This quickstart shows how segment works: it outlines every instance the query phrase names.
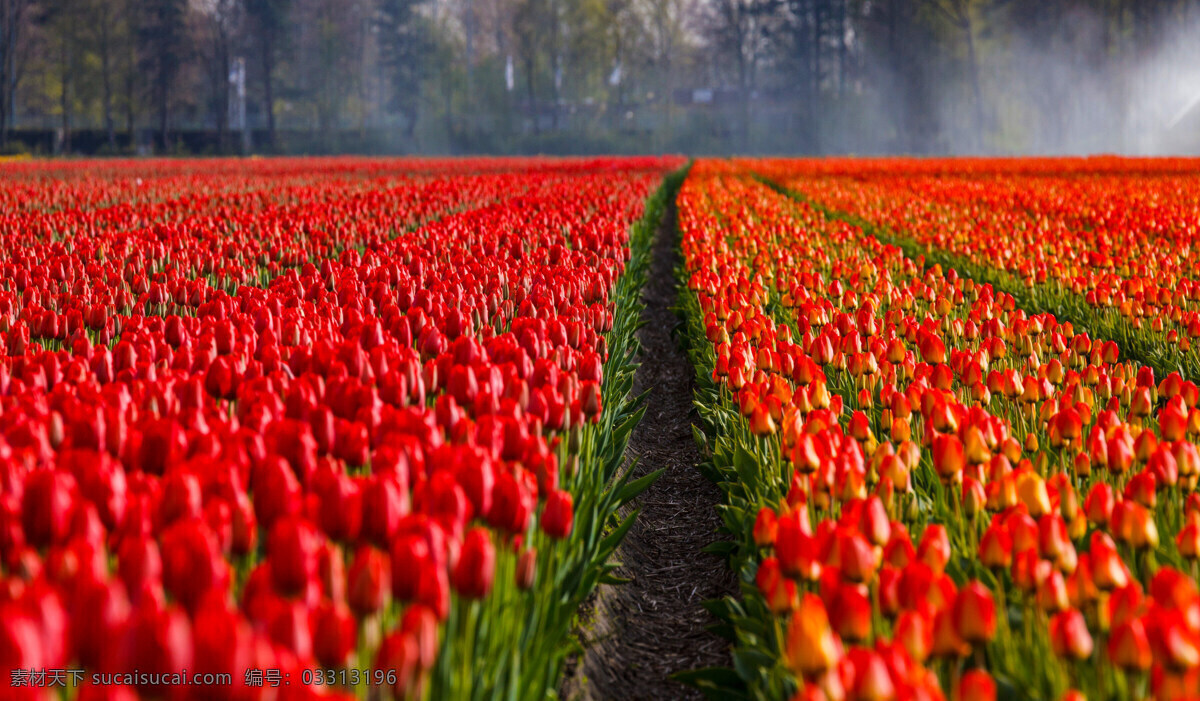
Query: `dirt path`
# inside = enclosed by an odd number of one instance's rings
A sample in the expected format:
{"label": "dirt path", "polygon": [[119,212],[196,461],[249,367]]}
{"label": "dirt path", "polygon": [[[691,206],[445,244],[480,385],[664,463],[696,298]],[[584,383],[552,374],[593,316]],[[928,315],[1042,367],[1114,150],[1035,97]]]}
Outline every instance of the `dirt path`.
{"label": "dirt path", "polygon": [[594,699],[673,699],[701,698],[699,693],[668,678],[673,673],[701,667],[730,664],[727,642],[705,629],[715,621],[700,604],[735,591],[734,577],[722,558],[700,551],[718,537],[720,491],[694,468],[701,458],[691,433],[694,370],[671,332],[679,320],[671,309],[676,299],[674,270],[679,260],[675,223],[675,204],[671,202],[656,236],[651,267],[643,293],[645,326],[639,332],[643,353],[634,392],[652,388],[646,414],[632,436],[628,455],[640,458],[633,478],[662,467],[667,470],[633,505],[642,511],[616,555],[623,567],[614,574],[632,580],[629,584],[601,587],[595,602],[590,627],[582,632],[587,651],[566,690],[567,698]]}

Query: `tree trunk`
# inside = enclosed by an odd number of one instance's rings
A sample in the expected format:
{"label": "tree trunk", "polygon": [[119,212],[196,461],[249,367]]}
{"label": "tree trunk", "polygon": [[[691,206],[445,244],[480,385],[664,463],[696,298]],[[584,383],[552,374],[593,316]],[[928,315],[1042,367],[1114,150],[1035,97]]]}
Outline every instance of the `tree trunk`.
{"label": "tree trunk", "polygon": [[529,109],[532,116],[533,131],[536,134],[540,133],[537,107],[536,106],[536,92],[534,80],[534,59],[531,48],[529,55],[524,60],[526,70],[527,86],[527,95],[529,103]]}
{"label": "tree trunk", "polygon": [[273,80],[273,71],[274,61],[272,37],[269,32],[263,35],[261,45],[262,51],[261,56],[264,86],[264,110],[267,120],[268,144],[271,149],[276,149],[276,127],[274,109]]}
{"label": "tree trunk", "polygon": [[963,29],[965,33],[968,58],[968,70],[973,96],[974,115],[975,125],[973,140],[976,149],[982,149],[985,126],[985,113],[979,66],[976,53],[973,25],[969,17],[964,10],[963,21]]}
{"label": "tree trunk", "polygon": [[15,116],[15,96],[17,80],[17,46],[24,20],[22,16],[26,0],[0,0],[0,41],[0,143],[7,144]]}
{"label": "tree trunk", "polygon": [[111,16],[105,4],[104,16],[100,18],[100,35],[101,41],[100,52],[102,79],[102,99],[103,115],[109,148],[115,150],[116,145],[115,128],[112,105],[111,64],[111,31],[110,22]]}
{"label": "tree trunk", "polygon": [[[135,131],[136,121],[136,84],[137,70],[136,43],[131,35],[126,44],[128,62],[125,67],[126,71],[124,79],[126,130],[128,134],[130,147],[136,150],[137,142]],[[132,6],[126,4],[126,11]]]}
{"label": "tree trunk", "polygon": [[62,133],[61,142],[62,153],[68,153],[70,149],[71,113],[70,87],[72,74],[71,57],[71,49],[73,41],[73,33],[68,30],[65,36],[61,37],[61,50],[60,54],[61,68],[61,83],[60,96],[61,118],[61,129]]}
{"label": "tree trunk", "polygon": [[813,2],[812,24],[810,78],[810,108],[812,135],[811,149],[814,154],[822,153],[821,134],[822,101],[821,84],[822,73],[821,50],[821,41],[823,37],[822,23],[823,13],[820,2]]}
{"label": "tree trunk", "polygon": [[848,58],[848,49],[846,39],[848,24],[847,0],[838,0],[838,35],[837,39],[839,68],[839,97],[845,98],[847,83],[846,79]]}
{"label": "tree trunk", "polygon": [[214,50],[216,57],[216,66],[213,72],[213,86],[216,111],[217,134],[218,152],[223,153],[229,152],[229,120],[230,102],[229,98],[230,84],[228,79],[231,68],[227,38],[218,36]]}
{"label": "tree trunk", "polygon": [[169,85],[164,83],[159,86],[159,118],[163,152],[166,153],[170,151],[170,140],[168,131],[169,117]]}

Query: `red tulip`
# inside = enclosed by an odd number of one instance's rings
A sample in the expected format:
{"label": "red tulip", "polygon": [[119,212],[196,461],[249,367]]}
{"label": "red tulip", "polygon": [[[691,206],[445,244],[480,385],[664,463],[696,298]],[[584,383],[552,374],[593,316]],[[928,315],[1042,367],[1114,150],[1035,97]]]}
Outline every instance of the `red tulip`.
{"label": "red tulip", "polygon": [[841,584],[838,589],[829,608],[830,619],[837,634],[844,640],[851,643],[860,643],[869,640],[872,628],[872,608],[870,599],[861,587],[849,584]]}
{"label": "red tulip", "polygon": [[495,553],[489,530],[482,528],[475,528],[467,533],[454,575],[454,588],[465,598],[480,599],[486,596],[491,589],[495,564]]}
{"label": "red tulip", "polygon": [[788,626],[784,648],[784,658],[786,665],[799,676],[813,678],[832,668],[842,656],[841,644],[832,631],[824,606],[818,598],[810,594],[805,594],[802,599]]}
{"label": "red tulip", "polygon": [[312,625],[314,654],[318,663],[327,668],[339,668],[344,666],[357,646],[357,632],[354,618],[348,609],[328,603],[321,606],[315,611]]}
{"label": "red tulip", "polygon": [[979,645],[990,641],[995,634],[997,624],[995,606],[990,591],[978,581],[972,581],[962,588],[955,599],[953,608],[954,624],[959,636],[966,642],[973,645]]}
{"label": "red tulip", "polygon": [[925,530],[917,550],[917,557],[932,568],[934,572],[939,574],[943,571],[951,556],[951,548],[948,535],[944,527],[939,524],[930,524]]}
{"label": "red tulip", "polygon": [[391,542],[402,519],[410,510],[409,498],[396,477],[392,475],[374,475],[363,484],[361,497],[363,515],[361,527],[361,534],[363,538],[379,547],[387,547]]}
{"label": "red tulip", "polygon": [[518,558],[516,573],[516,583],[518,588],[522,590],[528,590],[532,588],[536,577],[537,561],[537,550],[532,547],[521,552]]}
{"label": "red tulip", "polygon": [[567,537],[571,530],[573,522],[573,499],[569,493],[557,490],[548,495],[541,519],[541,529],[549,536],[556,539],[562,539]]}
{"label": "red tulip", "polygon": [[534,500],[527,488],[521,485],[513,474],[501,471],[496,478],[492,507],[487,516],[488,523],[494,527],[516,534],[522,533],[526,530],[534,505]]}
{"label": "red tulip", "polygon": [[22,522],[26,539],[33,547],[43,547],[62,542],[68,534],[72,513],[75,503],[76,481],[70,474],[48,469],[37,469],[26,478],[22,506]]}
{"label": "red tulip", "polygon": [[789,577],[814,581],[819,577],[820,567],[815,544],[810,533],[805,510],[798,507],[781,516],[777,522],[777,534],[775,548],[782,571]]}
{"label": "red tulip", "polygon": [[1082,614],[1076,609],[1071,608],[1057,614],[1050,620],[1050,636],[1051,644],[1055,654],[1068,659],[1082,660],[1090,657],[1093,650],[1093,641]]}
{"label": "red tulip", "polygon": [[382,679],[389,680],[393,674],[395,681],[391,686],[391,694],[398,699],[410,698],[410,692],[414,690],[418,680],[420,657],[420,650],[418,642],[413,636],[397,630],[385,638],[375,659],[374,670],[382,674]]}
{"label": "red tulip", "polygon": [[777,615],[782,615],[790,611],[796,604],[796,590],[795,583],[785,577],[780,568],[779,561],[773,557],[766,557],[758,566],[755,580],[758,588],[766,602],[769,609]]}
{"label": "red tulip", "polygon": [[272,583],[278,593],[288,596],[303,592],[308,585],[316,580],[318,567],[319,537],[316,530],[308,521],[295,517],[287,517],[277,521],[272,529],[267,549],[271,564]]}
{"label": "red tulip", "polygon": [[989,674],[983,670],[975,669],[965,673],[960,680],[955,698],[959,701],[995,701],[997,694],[996,684]]}
{"label": "red tulip", "polygon": [[438,640],[439,630],[437,616],[427,607],[417,605],[410,607],[406,610],[400,625],[401,631],[412,638],[417,643],[418,663],[419,667],[424,670],[431,669],[435,663],[438,651]]}
{"label": "red tulip", "polygon": [[391,549],[391,582],[394,596],[401,601],[408,601],[416,597],[422,573],[429,569],[435,568],[436,564],[427,541],[416,534],[404,534],[396,538]]}
{"label": "red tulip", "polygon": [[183,692],[177,688],[172,690],[147,683],[152,679],[162,679],[166,675],[172,675],[193,666],[193,651],[192,630],[187,616],[177,608],[163,607],[159,604],[146,602],[135,611],[120,643],[122,663],[116,669],[120,671],[135,669],[147,676],[139,677],[138,690],[144,694],[181,697]]}
{"label": "red tulip", "polygon": [[933,456],[934,466],[940,478],[946,482],[956,481],[961,474],[965,464],[964,448],[962,443],[957,436],[950,434],[939,434],[934,438],[933,449]]}
{"label": "red tulip", "polygon": [[919,611],[904,611],[898,617],[894,630],[894,639],[902,643],[914,661],[920,663],[924,662],[931,652],[933,643],[932,624],[928,617]]}
{"label": "red tulip", "polygon": [[1143,671],[1149,668],[1152,662],[1150,644],[1143,624],[1140,619],[1136,618],[1114,625],[1108,641],[1108,655],[1111,662],[1122,669],[1133,671]]}
{"label": "red tulip", "polygon": [[303,661],[311,659],[313,655],[313,634],[307,608],[302,601],[276,599],[267,624],[267,633],[272,641],[294,654],[298,660]]}
{"label": "red tulip", "polygon": [[759,511],[755,521],[753,533],[756,544],[760,547],[768,547],[774,545],[778,528],[776,512],[768,507],[762,507]]}
{"label": "red tulip", "polygon": [[[363,545],[357,550],[347,575],[347,600],[355,615],[361,618],[377,613],[386,607],[391,593],[391,567],[386,554],[368,545]],[[411,548],[424,547],[424,543],[412,537]],[[423,566],[425,558],[419,558],[418,562],[408,561],[406,565]],[[405,590],[406,599],[411,599],[416,593]]]}
{"label": "red tulip", "polygon": [[206,595],[213,591],[222,592],[227,588],[231,575],[229,565],[222,555],[215,537],[205,523],[198,518],[178,521],[163,534],[161,555],[163,586],[189,611],[195,611]]}

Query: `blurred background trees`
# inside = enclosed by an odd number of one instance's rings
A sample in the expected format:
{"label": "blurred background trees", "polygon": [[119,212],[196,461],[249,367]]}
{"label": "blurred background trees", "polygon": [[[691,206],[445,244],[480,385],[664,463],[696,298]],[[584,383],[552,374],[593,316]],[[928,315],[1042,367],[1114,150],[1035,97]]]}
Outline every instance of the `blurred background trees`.
{"label": "blurred background trees", "polygon": [[685,151],[691,153],[948,153],[1170,152],[1200,151],[1200,0],[0,0],[0,139],[6,149],[64,153],[263,152],[466,153]]}

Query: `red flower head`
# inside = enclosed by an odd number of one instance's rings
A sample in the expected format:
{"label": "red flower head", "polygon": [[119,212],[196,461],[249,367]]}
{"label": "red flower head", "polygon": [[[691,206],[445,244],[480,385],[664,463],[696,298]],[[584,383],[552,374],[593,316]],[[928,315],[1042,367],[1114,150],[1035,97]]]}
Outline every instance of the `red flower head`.
{"label": "red flower head", "polygon": [[541,529],[548,535],[556,539],[566,538],[570,534],[573,523],[573,498],[567,491],[555,490],[548,495],[541,517]]}
{"label": "red flower head", "polygon": [[481,599],[489,593],[493,580],[495,565],[495,550],[492,544],[490,532],[484,528],[474,528],[466,535],[454,574],[454,586],[460,595],[473,599]]}

